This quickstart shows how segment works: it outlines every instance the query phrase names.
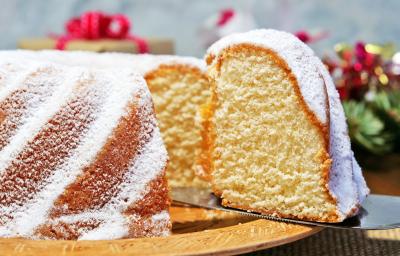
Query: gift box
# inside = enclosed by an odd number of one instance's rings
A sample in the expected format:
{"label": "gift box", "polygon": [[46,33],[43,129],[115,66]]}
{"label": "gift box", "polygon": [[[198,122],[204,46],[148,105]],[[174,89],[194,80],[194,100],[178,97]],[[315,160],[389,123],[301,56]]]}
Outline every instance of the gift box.
{"label": "gift box", "polygon": [[[90,40],[76,39],[68,42],[65,47],[65,50],[79,50],[101,52],[116,52],[139,53],[138,46],[130,40],[103,39],[97,40]],[[49,38],[24,38],[18,41],[18,48],[22,49],[35,50],[52,49],[56,49],[57,39]],[[145,38],[148,46],[148,53],[155,54],[174,54],[174,44],[173,40],[169,39],[161,38]]]}
{"label": "gift box", "polygon": [[88,11],[79,16],[70,18],[65,24],[65,33],[60,35],[52,34],[45,38],[30,38],[22,39],[17,43],[20,49],[38,50],[47,49],[70,50],[80,50],[100,52],[117,52],[140,53],[165,54],[174,54],[174,45],[172,40],[159,38],[143,38],[130,32],[131,22],[127,16],[122,14],[114,14],[112,15],[97,11]]}

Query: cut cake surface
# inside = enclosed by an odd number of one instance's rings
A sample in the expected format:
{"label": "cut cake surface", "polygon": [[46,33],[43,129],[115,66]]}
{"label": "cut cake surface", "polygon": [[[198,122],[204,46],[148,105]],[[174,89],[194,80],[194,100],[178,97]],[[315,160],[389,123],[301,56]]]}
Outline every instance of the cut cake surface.
{"label": "cut cake surface", "polygon": [[360,204],[369,192],[350,146],[344,113],[335,87],[325,67],[311,49],[291,34],[273,30],[257,30],[225,37],[210,47],[207,54],[208,73],[211,79],[212,101],[203,111],[203,151],[201,158],[204,174],[212,183],[214,192],[222,197],[224,205],[285,217],[291,217],[316,221],[339,222],[357,213]]}

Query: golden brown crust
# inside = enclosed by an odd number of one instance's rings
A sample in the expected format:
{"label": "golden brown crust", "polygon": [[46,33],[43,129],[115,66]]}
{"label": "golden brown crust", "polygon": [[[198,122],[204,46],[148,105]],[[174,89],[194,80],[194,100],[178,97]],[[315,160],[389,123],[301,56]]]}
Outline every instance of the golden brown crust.
{"label": "golden brown crust", "polygon": [[[292,83],[301,107],[312,124],[316,127],[321,138],[324,143],[324,150],[320,152],[318,156],[320,159],[322,167],[322,180],[325,184],[324,188],[327,200],[336,205],[337,203],[336,198],[333,197],[328,188],[329,176],[332,160],[329,155],[329,103],[326,104],[327,121],[325,125],[319,120],[313,111],[307,105],[301,93],[300,87],[296,78],[287,64],[277,53],[267,48],[256,46],[251,44],[243,43],[226,48],[218,55],[218,59],[213,55],[206,56],[206,61],[209,67],[216,60],[215,69],[219,74],[225,56],[229,53],[239,52],[243,50],[250,50],[269,55],[273,58],[276,64],[285,72]],[[203,144],[203,156],[207,156],[202,159],[203,167],[208,172],[210,177],[211,177],[213,160],[212,151],[215,146],[215,129],[212,124],[212,119],[217,103],[216,85],[214,80],[210,77],[211,83],[212,100],[207,110],[210,113],[204,116],[203,125],[204,133],[214,134],[213,136],[205,137],[208,141]],[[211,178],[212,188],[215,194],[222,197],[222,191],[218,190],[216,186]],[[332,212],[329,216],[337,216],[335,217],[329,217],[328,221],[333,222],[337,221],[339,217],[338,217],[336,212]],[[327,101],[328,99],[326,88],[324,89]],[[256,209],[248,209],[250,210],[259,211]]]}

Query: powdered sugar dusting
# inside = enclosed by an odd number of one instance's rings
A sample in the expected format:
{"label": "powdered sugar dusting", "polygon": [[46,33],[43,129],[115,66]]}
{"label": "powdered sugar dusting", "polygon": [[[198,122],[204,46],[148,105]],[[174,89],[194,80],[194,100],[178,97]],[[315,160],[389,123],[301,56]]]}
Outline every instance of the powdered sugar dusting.
{"label": "powdered sugar dusting", "polygon": [[103,219],[104,221],[100,226],[95,229],[89,231],[85,233],[83,233],[79,240],[95,240],[116,239],[128,236],[128,227],[129,223],[126,219],[121,213],[115,211],[111,214],[107,214],[103,215],[103,216],[91,219]]}
{"label": "powdered sugar dusting", "polygon": [[[43,84],[48,84],[47,79],[53,78],[61,81],[57,88],[43,104],[37,104],[37,110],[27,120],[26,125],[21,126],[11,143],[6,146],[11,149],[1,151],[1,171],[5,168],[17,153],[22,150],[27,143],[68,99],[73,98],[82,92],[79,88],[89,87],[95,93],[84,96],[98,101],[95,107],[96,117],[94,122],[85,133],[79,144],[70,154],[67,160],[55,169],[45,186],[27,204],[6,206],[0,206],[0,215],[11,217],[10,221],[0,224],[0,236],[18,236],[36,238],[34,231],[39,225],[47,223],[49,211],[52,207],[55,200],[64,190],[67,185],[72,183],[81,172],[83,167],[91,163],[119,122],[119,120],[128,114],[128,106],[134,105],[146,108],[147,112],[142,118],[151,118],[153,132],[152,136],[141,152],[138,159],[132,159],[132,170],[126,177],[126,184],[120,188],[130,195],[121,193],[120,197],[114,199],[112,203],[98,211],[87,212],[80,215],[62,216],[57,220],[68,221],[85,221],[89,218],[94,218],[102,222],[95,232],[104,239],[120,238],[126,235],[126,217],[122,213],[126,205],[125,199],[139,200],[143,195],[146,184],[157,175],[161,175],[166,164],[167,154],[159,133],[153,113],[151,96],[143,78],[135,73],[130,68],[124,69],[113,69],[101,70],[67,66],[38,62],[39,67],[50,66],[62,72],[64,76],[57,74],[36,74],[43,79]],[[18,59],[13,59],[12,53],[8,52],[2,56],[2,60],[7,59],[7,55],[11,56],[8,60],[15,63],[19,63]],[[34,54],[30,53],[30,61],[34,62]],[[83,83],[82,79],[92,81]],[[16,67],[16,74],[21,75]],[[0,83],[4,82],[2,74]],[[87,233],[86,237],[94,236]]]}
{"label": "powdered sugar dusting", "polygon": [[327,101],[323,80],[320,76],[317,67],[313,65],[314,59],[314,54],[312,50],[304,45],[303,43],[291,34],[279,31],[262,29],[260,30],[255,30],[245,33],[232,34],[219,40],[210,47],[207,52],[208,55],[218,56],[222,50],[231,46],[234,45],[246,43],[266,48],[272,50],[285,60],[294,75],[297,79],[302,94],[308,106],[315,114],[322,124],[326,124],[328,120],[326,111],[327,107],[326,103]]}
{"label": "powdered sugar dusting", "polygon": [[[159,213],[152,216],[151,220],[153,224],[159,226],[164,227],[169,225],[171,221],[170,219],[170,215],[168,211],[163,211]],[[158,234],[161,236],[166,236],[170,235],[170,231],[171,230],[163,228],[165,229],[159,230],[162,231]]]}
{"label": "powdered sugar dusting", "polygon": [[329,97],[330,123],[330,154],[333,160],[330,175],[329,185],[331,192],[337,199],[340,212],[343,216],[344,219],[351,210],[358,202],[358,197],[357,186],[353,179],[354,172],[353,167],[353,154],[348,134],[346,121],[343,108],[340,102],[339,95],[328,72],[322,63],[316,57],[316,62],[319,66],[320,71],[325,81]]}
{"label": "powdered sugar dusting", "polygon": [[0,67],[1,65],[0,74],[0,101],[2,101],[14,91],[18,88],[24,86],[24,81],[28,75],[37,71],[38,67],[34,62],[26,66],[15,63],[15,60],[10,62],[9,58],[0,58]]}
{"label": "powdered sugar dusting", "polygon": [[[192,57],[187,57],[167,55],[157,55],[143,54],[137,55],[125,53],[98,53],[79,51],[64,52],[60,51],[48,50],[38,51],[18,50],[18,53],[26,58],[37,58],[37,56],[41,56],[42,58],[55,63],[71,66],[81,66],[89,68],[103,69],[123,67],[129,67],[141,74],[144,75],[156,69],[161,65],[186,65],[190,67],[205,71],[205,63],[203,60]],[[1,51],[0,56],[6,56],[14,54],[15,51]]]}
{"label": "powdered sugar dusting", "polygon": [[331,191],[338,198],[340,211],[346,216],[357,204],[361,204],[369,193],[369,189],[367,187],[359,166],[354,157],[354,154],[351,149],[350,139],[348,133],[346,121],[343,108],[340,102],[339,95],[333,82],[328,72],[321,61],[317,58],[316,62],[319,66],[321,74],[324,78],[326,84],[329,97],[330,111],[330,116],[331,120],[330,125],[330,153],[332,156],[333,161],[331,171],[331,178],[329,184]]}
{"label": "powdered sugar dusting", "polygon": [[360,167],[353,155],[352,161],[353,165],[353,180],[357,185],[358,198],[358,202],[361,204],[363,202],[370,192],[369,188],[368,188],[365,180],[362,174],[361,168]]}

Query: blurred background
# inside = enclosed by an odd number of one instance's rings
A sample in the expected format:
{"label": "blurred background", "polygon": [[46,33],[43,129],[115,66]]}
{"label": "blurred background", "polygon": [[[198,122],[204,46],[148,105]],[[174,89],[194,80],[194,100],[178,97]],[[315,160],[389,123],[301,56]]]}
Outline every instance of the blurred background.
{"label": "blurred background", "polygon": [[43,36],[51,32],[56,33],[62,33],[64,29],[64,23],[70,18],[89,10],[100,10],[112,13],[123,13],[127,15],[133,24],[132,32],[145,37],[165,37],[174,39],[176,53],[182,55],[191,55],[200,57],[205,53],[198,37],[199,27],[211,16],[226,8],[232,8],[239,11],[251,13],[258,27],[283,29],[292,32],[305,29],[310,31],[321,30],[329,32],[329,37],[315,44],[313,48],[322,53],[326,50],[330,50],[333,44],[344,41],[350,43],[360,40],[371,42],[389,42],[400,43],[400,27],[397,20],[400,9],[400,1],[394,0],[377,1],[373,0],[333,0],[329,1],[309,0],[302,1],[288,0],[240,0],[234,1],[220,0],[216,1],[208,0],[199,1],[191,0],[59,0],[1,0],[0,17],[0,49],[15,49],[17,41],[22,37]]}
{"label": "blurred background", "polygon": [[[347,118],[353,148],[373,192],[378,193],[400,195],[400,27],[398,21],[400,1],[396,0],[377,1],[373,0],[333,0],[329,1],[309,0],[302,1],[288,0],[273,0],[269,1],[255,0],[219,1],[205,0],[201,1],[189,0],[42,0],[0,0],[0,49],[10,49],[21,48],[38,50],[43,49],[108,51],[119,51],[136,53],[173,54],[202,57],[209,45],[219,38],[234,32],[242,32],[257,28],[272,28],[284,30],[293,33],[315,50],[316,54],[321,57],[331,73],[341,97]],[[126,16],[112,16],[119,13]]]}

